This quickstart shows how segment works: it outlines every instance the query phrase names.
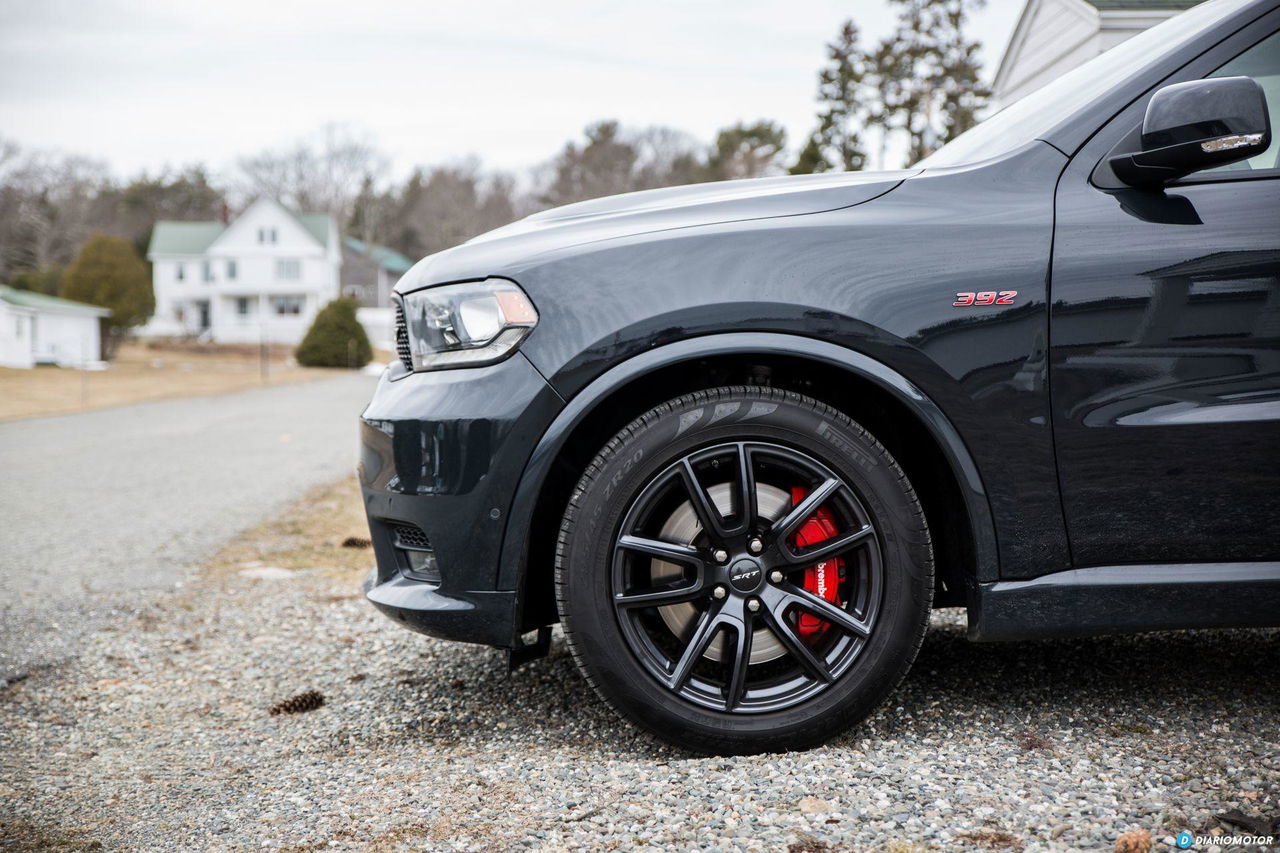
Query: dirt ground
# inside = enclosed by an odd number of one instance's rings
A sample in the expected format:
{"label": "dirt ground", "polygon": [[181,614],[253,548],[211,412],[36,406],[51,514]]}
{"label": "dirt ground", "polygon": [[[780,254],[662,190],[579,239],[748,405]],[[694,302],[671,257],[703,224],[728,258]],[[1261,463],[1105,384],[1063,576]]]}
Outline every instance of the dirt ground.
{"label": "dirt ground", "polygon": [[211,395],[270,385],[314,380],[339,372],[331,369],[304,368],[293,362],[293,347],[272,346],[269,359],[264,360],[257,346],[234,347],[187,344],[153,344],[126,343],[105,371],[86,371],[48,366],[27,370],[0,368],[0,421],[75,412],[166,398]]}

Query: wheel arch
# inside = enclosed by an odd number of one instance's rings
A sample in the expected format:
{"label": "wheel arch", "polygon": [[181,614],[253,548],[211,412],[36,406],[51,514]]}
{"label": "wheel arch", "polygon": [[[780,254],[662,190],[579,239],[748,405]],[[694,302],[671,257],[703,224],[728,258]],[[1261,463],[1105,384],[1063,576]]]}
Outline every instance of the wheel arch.
{"label": "wheel arch", "polygon": [[794,335],[770,333],[723,333],[682,340],[632,357],[602,374],[572,397],[535,446],[520,481],[508,515],[499,568],[499,589],[516,589],[515,629],[520,633],[556,621],[552,585],[555,539],[569,493],[599,448],[625,424],[654,405],[688,391],[728,384],[757,384],[791,388],[840,409],[875,434],[903,466],[922,500],[938,551],[947,553],[947,559],[937,557],[940,604],[968,604],[968,588],[977,581],[996,580],[998,568],[994,525],[981,475],[954,425],[938,405],[898,371],[862,353],[824,341]]}

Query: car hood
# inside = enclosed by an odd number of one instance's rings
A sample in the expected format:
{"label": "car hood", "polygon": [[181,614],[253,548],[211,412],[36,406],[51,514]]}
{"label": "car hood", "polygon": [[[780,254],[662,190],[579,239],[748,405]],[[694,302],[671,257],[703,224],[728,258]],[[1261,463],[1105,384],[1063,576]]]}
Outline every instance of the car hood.
{"label": "car hood", "polygon": [[657,189],[595,199],[546,210],[477,237],[460,246],[426,257],[405,274],[395,289],[402,292],[435,283],[503,274],[505,265],[541,254],[591,242],[685,227],[824,212],[860,204],[887,193],[920,170],[874,172],[848,172],[730,181]]}

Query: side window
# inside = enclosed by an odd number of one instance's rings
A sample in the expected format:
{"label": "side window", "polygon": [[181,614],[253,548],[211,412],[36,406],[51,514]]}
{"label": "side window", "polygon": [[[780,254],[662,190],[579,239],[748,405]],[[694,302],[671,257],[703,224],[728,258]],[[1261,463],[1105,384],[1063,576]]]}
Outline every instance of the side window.
{"label": "side window", "polygon": [[1264,90],[1272,128],[1272,137],[1270,145],[1266,150],[1247,160],[1195,173],[1201,175],[1231,171],[1280,169],[1280,112],[1280,31],[1271,35],[1228,62],[1207,77],[1213,78],[1220,77],[1247,76],[1253,78]]}

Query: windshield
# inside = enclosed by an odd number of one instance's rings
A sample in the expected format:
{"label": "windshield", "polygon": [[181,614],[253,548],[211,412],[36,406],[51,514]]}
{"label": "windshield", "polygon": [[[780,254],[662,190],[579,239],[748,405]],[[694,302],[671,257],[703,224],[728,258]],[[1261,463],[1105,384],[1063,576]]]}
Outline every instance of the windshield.
{"label": "windshield", "polygon": [[946,167],[987,159],[1009,152],[1045,134],[1062,120],[1099,97],[1158,58],[1179,49],[1208,27],[1245,6],[1253,0],[1210,0],[1135,36],[1000,111],[916,164],[920,167]]}

